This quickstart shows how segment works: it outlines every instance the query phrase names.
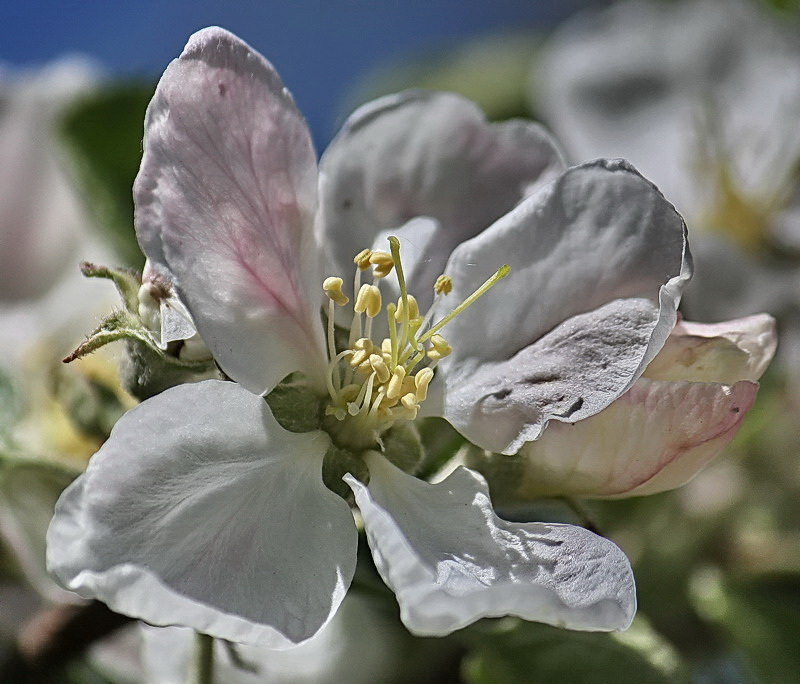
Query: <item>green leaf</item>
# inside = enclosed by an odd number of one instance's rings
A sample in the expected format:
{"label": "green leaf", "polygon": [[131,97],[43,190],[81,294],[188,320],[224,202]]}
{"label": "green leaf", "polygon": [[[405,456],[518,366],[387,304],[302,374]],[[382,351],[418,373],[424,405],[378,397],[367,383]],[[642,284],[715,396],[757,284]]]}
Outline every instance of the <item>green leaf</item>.
{"label": "green leaf", "polygon": [[[471,684],[531,684],[561,684],[565,682],[598,683],[654,683],[680,681],[657,667],[636,649],[621,642],[611,634],[567,631],[541,624],[505,620],[492,623],[487,621],[481,628],[488,631],[476,639],[477,648],[468,655],[463,664],[463,679]],[[479,635],[475,629],[474,638]]]}
{"label": "green leaf", "polygon": [[107,88],[82,99],[67,113],[62,124],[62,134],[74,163],[75,174],[86,195],[90,209],[94,212],[96,221],[107,233],[107,237],[125,266],[141,269],[144,261],[135,238],[133,226],[133,203],[131,189],[141,161],[144,114],[154,90],[152,85],[144,83],[126,83]]}
{"label": "green leaf", "polygon": [[752,579],[711,581],[706,577],[706,584],[711,584],[711,590],[697,592],[700,606],[707,618],[716,620],[727,633],[733,646],[745,654],[758,682],[795,682],[800,668],[800,651],[797,647],[798,629],[800,622],[800,576],[793,574],[776,574]]}

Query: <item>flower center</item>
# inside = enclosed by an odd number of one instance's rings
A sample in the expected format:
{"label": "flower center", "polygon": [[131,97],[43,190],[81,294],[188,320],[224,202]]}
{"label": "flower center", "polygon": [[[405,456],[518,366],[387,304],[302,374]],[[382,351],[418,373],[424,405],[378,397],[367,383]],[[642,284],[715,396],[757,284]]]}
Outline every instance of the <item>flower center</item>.
{"label": "flower center", "polygon": [[[435,299],[427,313],[421,316],[416,298],[408,292],[401,260],[399,239],[389,237],[391,253],[366,249],[355,256],[354,311],[346,348],[339,351],[336,346],[334,322],[335,306],[348,306],[350,299],[342,292],[343,278],[329,276],[323,283],[323,290],[329,299],[327,331],[329,362],[327,370],[327,386],[330,399],[326,414],[361,435],[379,436],[397,421],[416,419],[420,404],[425,400],[438,362],[452,352],[452,347],[440,333],[442,328],[508,274],[510,266],[503,266],[472,294],[450,312],[435,323],[431,324],[437,301],[452,291],[452,280],[446,275],[439,276],[434,286]],[[398,300],[383,307],[382,295],[377,283],[392,273],[396,276],[400,293]],[[374,320],[385,311],[388,335],[379,340],[373,338]],[[362,276],[369,269],[372,277],[370,283],[362,283]]]}

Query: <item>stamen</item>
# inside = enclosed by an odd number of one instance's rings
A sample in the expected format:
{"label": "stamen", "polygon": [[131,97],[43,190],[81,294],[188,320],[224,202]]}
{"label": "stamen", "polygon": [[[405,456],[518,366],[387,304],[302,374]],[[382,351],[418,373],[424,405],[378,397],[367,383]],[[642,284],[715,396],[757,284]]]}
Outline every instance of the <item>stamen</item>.
{"label": "stamen", "polygon": [[400,396],[403,381],[406,375],[406,369],[402,366],[396,366],[393,370],[391,379],[389,381],[386,395],[388,399],[395,399]]}
{"label": "stamen", "polygon": [[394,266],[394,262],[391,255],[384,251],[373,251],[369,258],[370,263],[375,266],[373,273],[375,278],[384,278],[390,274]]}
{"label": "stamen", "polygon": [[435,324],[424,334],[419,338],[419,342],[425,342],[440,330],[455,317],[462,312],[489,290],[498,282],[509,274],[510,270],[510,266],[504,265],[477,289],[477,290],[443,318]]}
{"label": "stamen", "polygon": [[409,393],[402,397],[401,404],[406,410],[408,419],[413,420],[416,418],[419,408],[415,394]]}
{"label": "stamen", "polygon": [[436,279],[434,286],[434,290],[435,294],[448,295],[452,290],[453,286],[451,277],[447,275],[442,274]]}
{"label": "stamen", "polygon": [[432,349],[428,350],[427,355],[430,359],[436,361],[447,356],[452,353],[452,347],[442,335],[434,334],[431,338]]}
{"label": "stamen", "polygon": [[[327,339],[329,360],[332,360],[336,355],[334,321],[335,308],[334,299],[329,300],[327,327]],[[338,364],[334,364],[333,373],[333,385],[338,389],[341,385],[341,379]]]}
{"label": "stamen", "polygon": [[376,317],[380,312],[382,305],[382,300],[380,291],[375,285],[363,284],[359,290],[354,307],[355,313],[365,313],[371,319]]}
{"label": "stamen", "polygon": [[372,255],[372,250],[368,249],[365,249],[360,252],[354,257],[354,262],[361,271],[367,270],[370,266],[370,258]]}
{"label": "stamen", "polygon": [[349,298],[342,291],[343,282],[342,278],[336,277],[328,277],[323,282],[323,290],[330,300],[341,306],[345,305],[349,302]]}
{"label": "stamen", "polygon": [[421,403],[426,400],[427,397],[428,387],[434,375],[433,371],[429,368],[422,368],[414,377],[417,402]]}
{"label": "stamen", "polygon": [[376,372],[379,383],[384,383],[388,381],[391,376],[391,374],[382,356],[373,353],[369,358],[370,367]]}
{"label": "stamen", "polygon": [[418,303],[415,297],[409,294],[405,302],[404,302],[403,298],[398,299],[397,309],[394,315],[395,320],[398,322],[402,322],[404,316],[407,314],[409,319],[415,319],[419,317],[419,310]]}

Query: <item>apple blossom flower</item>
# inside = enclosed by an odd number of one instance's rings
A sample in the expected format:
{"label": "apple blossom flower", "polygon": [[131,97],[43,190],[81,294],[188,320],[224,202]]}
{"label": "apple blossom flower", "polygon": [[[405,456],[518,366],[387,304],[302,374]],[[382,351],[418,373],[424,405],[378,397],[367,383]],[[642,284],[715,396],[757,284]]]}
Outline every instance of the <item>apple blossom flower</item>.
{"label": "apple blossom flower", "polygon": [[68,169],[58,138],[58,123],[67,108],[98,85],[98,70],[92,63],[79,57],[56,61],[36,70],[17,71],[0,66],[0,154],[4,162],[0,174],[0,327],[3,331],[0,341],[0,366],[18,377],[24,351],[30,349],[32,342],[47,337],[60,353],[66,330],[85,329],[109,302],[107,297],[85,297],[82,280],[73,262],[81,255],[107,259],[108,252],[91,235],[91,220]]}
{"label": "apple blossom flower", "polygon": [[625,156],[659,186],[693,225],[717,228],[747,247],[756,247],[761,240],[772,239],[800,247],[800,224],[797,220],[796,166],[800,153],[800,135],[795,124],[800,110],[800,40],[756,5],[738,0],[703,0],[668,4],[637,0],[617,3],[603,11],[578,16],[555,34],[534,74],[535,99],[574,160],[613,155]]}
{"label": "apple blossom flower", "polygon": [[697,272],[683,304],[694,319],[719,321],[765,310],[778,318],[781,340],[778,362],[795,378],[800,367],[800,188],[797,170],[800,157],[800,43],[795,32],[755,3],[729,0],[706,0],[666,3],[641,1],[621,2],[601,11],[575,17],[552,37],[533,73],[534,100],[575,161],[610,155],[626,157],[663,190],[695,230],[692,242]]}
{"label": "apple blossom flower", "polygon": [[170,278],[216,362],[233,382],[211,380],[169,388],[124,415],[82,476],[62,496],[48,534],[48,564],[65,587],[155,625],[183,625],[219,638],[283,648],[309,640],[331,619],[347,590],[355,567],[357,535],[351,509],[337,486],[357,505],[377,568],[398,599],[402,620],[417,635],[444,635],[485,616],[513,615],[576,629],[610,630],[627,628],[635,609],[634,585],[628,561],[614,544],[577,526],[506,522],[494,514],[483,477],[463,467],[436,485],[413,477],[420,446],[412,421],[420,414],[441,415],[481,448],[511,452],[540,435],[549,421],[577,421],[598,412],[627,391],[659,350],[675,324],[677,302],[691,268],[683,221],[658,190],[625,162],[602,160],[566,170],[552,141],[538,126],[518,121],[489,125],[472,104],[449,93],[404,93],[367,104],[351,117],[317,166],[308,128],[272,66],[238,38],[217,27],[197,32],[163,76],[148,110],[143,162],[134,188],[138,240],[154,268]]}
{"label": "apple blossom flower", "polygon": [[762,314],[718,324],[678,323],[663,348],[628,392],[601,412],[574,425],[553,424],[538,441],[526,443],[515,457],[473,452],[464,462],[487,476],[495,499],[507,505],[543,496],[575,496],[595,498],[619,498],[652,494],[678,487],[690,480],[731,442],[755,399],[759,380],[776,350],[775,322],[770,315]]}

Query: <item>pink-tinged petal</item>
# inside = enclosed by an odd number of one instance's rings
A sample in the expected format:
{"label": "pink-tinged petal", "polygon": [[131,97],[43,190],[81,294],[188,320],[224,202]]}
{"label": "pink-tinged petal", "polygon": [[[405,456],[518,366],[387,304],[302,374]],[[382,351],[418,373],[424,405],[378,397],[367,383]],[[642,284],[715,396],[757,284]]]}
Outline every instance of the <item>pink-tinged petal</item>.
{"label": "pink-tinged petal", "polygon": [[353,255],[372,244],[379,233],[397,228],[416,216],[428,216],[440,224],[427,248],[426,259],[410,284],[424,309],[430,302],[433,282],[440,274],[452,249],[463,240],[473,237],[527,196],[562,172],[565,165],[560,151],[550,135],[535,122],[516,120],[491,124],[475,104],[457,94],[426,91],[408,91],[369,102],[351,115],[321,160],[321,230],[335,268],[351,273]]}
{"label": "pink-tinged petal", "polygon": [[601,160],[567,170],[556,182],[526,200],[480,235],[456,248],[446,270],[453,280],[453,289],[438,314],[470,295],[503,263],[511,265],[510,275],[443,328],[443,335],[451,342],[454,352],[439,365],[446,385],[442,415],[475,444],[494,452],[514,453],[524,442],[537,439],[550,420],[578,421],[598,412],[630,388],[662,346],[674,326],[682,289],[692,274],[684,221],[652,184],[622,160]]}
{"label": "pink-tinged petal", "polygon": [[766,313],[720,323],[709,324],[680,321],[668,338],[666,344],[645,370],[644,377],[659,380],[701,382],[712,382],[732,384],[740,380],[757,381],[764,372],[775,354],[777,343],[777,336],[774,318]]}
{"label": "pink-tinged petal", "polygon": [[48,568],[65,587],[84,597],[100,599],[116,611],[159,626],[182,625],[222,639],[285,648],[311,638],[330,621],[347,590],[355,568],[357,534],[349,506],[322,484],[322,458],[330,442],[322,432],[290,433],[278,426],[264,400],[231,382],[209,381],[170,388],[124,415],[82,476],[61,495],[47,537]]}
{"label": "pink-tinged petal", "polygon": [[617,498],[649,494],[676,488],[689,480],[723,449],[735,435],[754,402],[758,387],[754,382],[742,381],[730,386],[719,384],[657,381],[640,379],[629,391],[602,412],[573,425],[561,423],[553,423],[538,441],[527,443],[514,458],[504,465],[494,460],[487,471],[491,483],[493,465],[517,474],[513,486],[497,493],[511,501],[520,501],[541,496],[575,496],[605,498]]}
{"label": "pink-tinged petal", "polygon": [[163,75],[147,113],[143,161],[135,186],[137,236],[146,254],[159,269],[169,272],[203,339],[224,371],[253,392],[266,392],[291,371],[302,370],[317,377],[324,362],[324,343],[318,314],[321,277],[318,249],[313,234],[317,177],[315,153],[306,124],[272,65],[242,41],[220,28],[209,28],[193,34],[180,58],[172,62]]}
{"label": "pink-tinged petal", "polygon": [[384,580],[396,594],[404,624],[416,635],[444,636],[483,617],[513,616],[579,630],[602,631],[627,629],[635,612],[634,582],[629,562],[621,550],[608,540],[572,525],[506,522],[494,515],[484,478],[469,469],[459,468],[441,483],[432,485],[402,472],[374,451],[368,458],[371,479],[368,487],[349,475],[345,477],[356,496],[375,563]]}

